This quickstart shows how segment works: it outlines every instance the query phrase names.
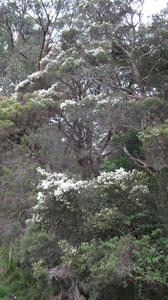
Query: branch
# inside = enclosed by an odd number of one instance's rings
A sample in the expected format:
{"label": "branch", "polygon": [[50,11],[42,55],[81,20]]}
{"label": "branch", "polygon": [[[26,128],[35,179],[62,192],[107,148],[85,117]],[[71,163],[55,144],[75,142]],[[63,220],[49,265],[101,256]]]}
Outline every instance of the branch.
{"label": "branch", "polygon": [[135,164],[142,168],[147,170],[152,176],[153,174],[153,173],[147,164],[147,163],[140,159],[133,157],[128,150],[126,146],[125,144],[123,148],[124,152],[130,160],[134,161]]}

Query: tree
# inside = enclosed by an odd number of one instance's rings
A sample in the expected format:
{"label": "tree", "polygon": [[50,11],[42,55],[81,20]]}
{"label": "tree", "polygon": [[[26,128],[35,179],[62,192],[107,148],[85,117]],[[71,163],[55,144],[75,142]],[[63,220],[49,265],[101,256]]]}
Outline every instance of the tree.
{"label": "tree", "polygon": [[30,74],[36,70],[40,70],[40,61],[50,50],[58,35],[58,29],[64,26],[65,17],[68,23],[68,17],[67,10],[70,9],[70,2],[63,0],[52,0],[46,3],[42,0],[36,1],[25,1],[19,0],[14,2],[10,0],[6,2],[1,1],[0,5],[1,41],[1,51],[5,58],[1,63],[0,70],[1,68],[1,77],[2,85],[1,83],[2,95],[10,95],[14,90],[14,86]]}
{"label": "tree", "polygon": [[[135,3],[127,1],[123,3],[116,1],[90,1],[88,5],[85,1],[80,3],[77,11],[74,15],[73,26],[69,29],[63,30],[57,43],[51,50],[49,54],[41,61],[42,70],[29,76],[25,81],[20,83],[17,88],[17,95],[19,100],[24,102],[24,96],[26,92],[30,93],[36,91],[33,95],[35,101],[43,103],[48,98],[55,106],[55,111],[53,108],[52,120],[61,131],[65,139],[67,146],[74,154],[78,163],[83,170],[83,177],[91,176],[99,173],[100,167],[104,159],[115,153],[116,149],[115,139],[118,135],[118,149],[122,148],[129,159],[133,161],[141,167],[150,170],[141,157],[134,158],[128,151],[125,146],[123,136],[125,134],[127,126],[138,131],[143,130],[152,122],[149,112],[145,111],[145,98],[150,92],[150,88],[145,81],[142,80],[143,76],[141,69],[145,59],[149,55],[153,53],[144,48],[144,44],[140,45],[140,37],[142,33],[141,20],[141,0],[135,9]],[[144,76],[149,80],[151,73]],[[152,101],[148,101],[151,103],[151,111],[153,110],[152,105]],[[166,118],[167,111],[166,109],[164,118]],[[100,9],[100,5],[102,9],[99,16]],[[153,96],[153,86],[151,92]],[[155,111],[155,120],[157,112]],[[138,117],[135,115],[138,111]]]}

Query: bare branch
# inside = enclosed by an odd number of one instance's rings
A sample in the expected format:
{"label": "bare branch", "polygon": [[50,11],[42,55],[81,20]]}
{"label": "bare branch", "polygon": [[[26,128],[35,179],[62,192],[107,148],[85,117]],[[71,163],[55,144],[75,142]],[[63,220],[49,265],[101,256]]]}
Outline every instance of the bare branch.
{"label": "bare branch", "polygon": [[142,168],[147,170],[152,176],[153,174],[153,173],[145,161],[142,160],[134,157],[131,155],[126,146],[125,144],[123,148],[124,152],[130,160],[134,161],[135,164]]}

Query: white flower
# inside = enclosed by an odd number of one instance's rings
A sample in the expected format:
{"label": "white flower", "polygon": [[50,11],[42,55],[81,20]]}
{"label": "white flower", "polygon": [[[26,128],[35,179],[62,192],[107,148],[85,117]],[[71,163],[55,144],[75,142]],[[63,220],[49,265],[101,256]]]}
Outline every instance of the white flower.
{"label": "white flower", "polygon": [[119,183],[126,179],[127,177],[128,179],[129,173],[130,172],[126,172],[123,168],[121,168],[119,169],[114,172],[102,172],[97,178],[97,182],[100,184],[104,184],[105,186],[109,186],[111,184],[115,183]]}
{"label": "white flower", "polygon": [[103,53],[106,54],[105,50],[101,47],[97,47],[97,48],[89,50],[85,50],[87,51],[85,52],[93,55],[96,56]]}
{"label": "white flower", "polygon": [[21,82],[17,85],[15,90],[16,92],[28,85],[30,82],[27,78],[26,80],[25,80]]}
{"label": "white flower", "polygon": [[63,109],[64,109],[69,106],[72,106],[77,105],[77,102],[73,100],[66,100],[60,104],[60,108]]}
{"label": "white flower", "polygon": [[132,193],[136,192],[145,194],[149,193],[149,190],[147,186],[146,185],[138,184],[136,185],[131,189],[130,194],[134,194]]}
{"label": "white flower", "polygon": [[[146,194],[150,192],[147,186],[140,181],[143,179],[143,173],[136,170],[130,171],[128,172],[121,168],[113,172],[103,172],[97,177],[92,179],[86,180],[78,180],[69,177],[63,173],[50,173],[46,171],[39,167],[37,170],[42,177],[38,185],[37,203],[33,208],[32,220],[39,223],[42,219],[42,214],[47,208],[46,199],[51,196],[57,202],[63,203],[68,209],[72,209],[71,208],[70,196],[68,199],[68,194],[72,192],[77,193],[75,194],[85,193],[91,189],[97,190],[97,191],[109,188],[115,192],[125,191],[129,192],[127,200],[131,198],[129,197],[135,196],[137,200],[139,194]],[[103,213],[107,215],[111,215],[116,212],[116,208],[111,209],[104,209],[104,211],[97,214],[103,215]]]}
{"label": "white flower", "polygon": [[29,81],[30,80],[34,80],[40,78],[43,73],[42,71],[38,71],[36,72],[35,72],[28,76]]}

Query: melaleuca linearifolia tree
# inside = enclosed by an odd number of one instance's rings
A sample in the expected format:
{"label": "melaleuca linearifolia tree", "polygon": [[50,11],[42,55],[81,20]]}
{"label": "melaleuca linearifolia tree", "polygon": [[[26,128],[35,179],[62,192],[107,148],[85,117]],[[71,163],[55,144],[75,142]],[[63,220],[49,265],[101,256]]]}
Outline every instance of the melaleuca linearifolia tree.
{"label": "melaleuca linearifolia tree", "polygon": [[66,23],[67,28],[71,22],[72,16],[72,1],[62,0],[52,0],[48,1],[38,0],[34,1],[28,0],[21,0],[13,1],[10,0],[6,1],[0,1],[0,44],[1,58],[0,63],[1,95],[10,95],[14,90],[14,86],[17,84],[33,72],[40,69],[40,62],[43,57],[48,54],[53,44],[59,35],[59,30],[64,27],[65,23]]}
{"label": "melaleuca linearifolia tree", "polygon": [[19,100],[24,102],[26,98],[24,93],[30,93],[34,92],[34,101],[41,103],[47,102],[47,99],[53,103],[51,111],[52,120],[61,131],[65,139],[68,149],[72,151],[78,163],[81,167],[85,177],[98,174],[100,166],[104,159],[115,153],[116,149],[112,143],[118,135],[118,146],[123,149],[128,157],[142,167],[147,169],[147,165],[141,159],[135,160],[125,147],[122,136],[128,126],[138,130],[144,129],[151,121],[149,116],[142,112],[135,119],[123,108],[123,103],[129,106],[128,110],[134,109],[132,103],[135,101],[142,101],[148,96],[154,94],[157,90],[147,84],[155,63],[152,60],[150,68],[144,75],[142,68],[147,56],[151,55],[158,50],[154,44],[151,52],[139,43],[142,32],[141,26],[142,8],[142,1],[82,1],[78,3],[77,9],[73,11],[71,27],[63,30],[60,34],[60,37],[49,53],[41,62],[41,70],[29,76],[25,81],[20,83],[17,88],[17,95]]}

